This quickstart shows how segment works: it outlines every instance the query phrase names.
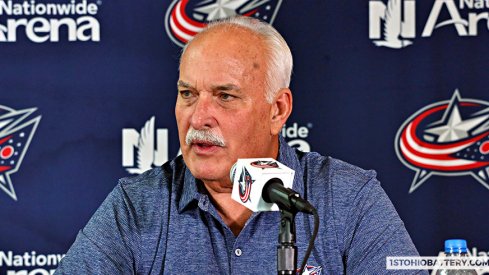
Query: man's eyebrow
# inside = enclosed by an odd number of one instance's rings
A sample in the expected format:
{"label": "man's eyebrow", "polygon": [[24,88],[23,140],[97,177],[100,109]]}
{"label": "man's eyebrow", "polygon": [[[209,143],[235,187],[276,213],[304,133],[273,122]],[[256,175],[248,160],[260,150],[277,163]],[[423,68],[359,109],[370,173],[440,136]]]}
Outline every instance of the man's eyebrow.
{"label": "man's eyebrow", "polygon": [[236,91],[240,91],[240,88],[237,86],[233,84],[224,84],[222,85],[215,85],[211,86],[212,90],[227,91],[235,90]]}
{"label": "man's eyebrow", "polygon": [[[211,88],[212,90],[223,91],[229,91],[233,90],[236,91],[240,91],[240,89],[237,85],[231,84],[222,84],[218,85],[212,85]],[[180,80],[177,82],[177,86],[182,88],[193,89],[195,88],[190,84],[184,81]]]}
{"label": "man's eyebrow", "polygon": [[181,80],[180,79],[177,83],[178,88],[179,87],[186,88],[193,88],[192,85]]}

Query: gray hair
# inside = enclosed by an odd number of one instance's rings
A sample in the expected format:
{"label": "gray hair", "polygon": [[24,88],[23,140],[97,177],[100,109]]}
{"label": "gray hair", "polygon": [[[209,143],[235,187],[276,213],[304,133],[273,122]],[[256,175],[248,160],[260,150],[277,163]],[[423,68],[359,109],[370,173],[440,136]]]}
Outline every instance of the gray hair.
{"label": "gray hair", "polygon": [[[197,37],[206,32],[217,27],[242,27],[248,30],[262,38],[266,48],[268,57],[267,65],[267,69],[265,81],[265,96],[268,102],[271,104],[276,94],[280,89],[289,87],[290,83],[293,64],[292,55],[289,47],[284,39],[276,29],[269,24],[254,18],[242,16],[236,16],[238,17],[233,17],[211,22],[198,34],[193,38]],[[182,57],[191,42],[190,40],[182,50]]]}

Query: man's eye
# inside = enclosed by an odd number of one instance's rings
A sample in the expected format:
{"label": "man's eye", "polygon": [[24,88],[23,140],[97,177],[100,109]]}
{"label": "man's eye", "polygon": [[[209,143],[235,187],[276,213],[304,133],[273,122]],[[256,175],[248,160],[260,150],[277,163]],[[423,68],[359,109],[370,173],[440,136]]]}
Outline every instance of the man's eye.
{"label": "man's eye", "polygon": [[235,96],[225,93],[222,93],[219,95],[221,100],[225,101],[229,101],[235,98]]}
{"label": "man's eye", "polygon": [[190,98],[192,96],[192,92],[188,90],[183,90],[178,92],[180,93],[180,94],[182,98],[187,99],[185,98]]}

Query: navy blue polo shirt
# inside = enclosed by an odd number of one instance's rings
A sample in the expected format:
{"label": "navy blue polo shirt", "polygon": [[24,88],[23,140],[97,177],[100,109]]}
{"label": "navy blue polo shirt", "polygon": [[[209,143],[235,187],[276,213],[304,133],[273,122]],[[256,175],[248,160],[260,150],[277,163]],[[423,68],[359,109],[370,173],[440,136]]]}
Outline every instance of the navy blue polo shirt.
{"label": "navy blue polo shirt", "polygon": [[[54,274],[276,274],[276,249],[278,241],[279,212],[253,213],[238,236],[234,236],[229,227],[224,223],[210,200],[203,183],[195,179],[180,156],[160,167],[135,177],[122,179],[78,235],[74,243]],[[317,208],[321,222],[315,247],[307,263],[307,271],[315,271],[319,274],[385,274],[385,256],[414,256],[418,254],[402,222],[392,204],[376,179],[374,171],[367,171],[335,159],[314,153],[303,153],[289,147],[281,137],[278,161],[296,171],[293,188]],[[313,228],[313,217],[300,213],[296,217],[298,255],[300,264]]]}

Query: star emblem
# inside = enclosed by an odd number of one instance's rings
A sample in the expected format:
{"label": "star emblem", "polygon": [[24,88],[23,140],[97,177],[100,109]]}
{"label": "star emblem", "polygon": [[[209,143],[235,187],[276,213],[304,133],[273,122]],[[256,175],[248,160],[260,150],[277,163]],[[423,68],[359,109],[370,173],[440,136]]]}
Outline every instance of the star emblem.
{"label": "star emblem", "polygon": [[7,107],[0,105],[0,190],[2,190],[13,199],[18,200],[10,176],[13,173],[17,172],[41,118],[41,115],[28,120],[37,109],[35,108],[26,109],[17,111]]}
{"label": "star emblem", "polygon": [[440,126],[436,126],[425,130],[425,132],[432,134],[437,135],[437,142],[443,143],[444,142],[452,142],[460,140],[466,138],[470,136],[470,132],[483,122],[488,122],[489,114],[481,115],[470,118],[464,120],[461,115],[459,109],[459,105],[460,97],[457,91],[451,101],[450,106],[446,111],[441,122],[436,123],[434,124],[441,124]]}
{"label": "star emblem", "polygon": [[410,188],[409,193],[413,192],[432,175],[447,176],[456,176],[469,175],[473,177],[489,190],[489,102],[461,97],[457,89],[450,100],[437,102],[421,109],[404,122],[396,136],[396,153],[401,161],[408,167],[416,172]]}
{"label": "star emblem", "polygon": [[239,193],[241,201],[244,203],[248,202],[250,200],[250,196],[252,185],[253,184],[255,180],[252,179],[251,175],[245,167],[243,167],[242,173],[241,173],[239,181]]}
{"label": "star emblem", "polygon": [[319,266],[306,265],[303,271],[302,275],[320,275],[322,272],[322,268],[323,267]]}
{"label": "star emblem", "polygon": [[[249,0],[218,0],[214,3],[205,5],[195,9],[196,11],[207,14],[207,21],[210,21],[222,19],[238,15],[237,9]],[[206,1],[202,3],[209,2]]]}

